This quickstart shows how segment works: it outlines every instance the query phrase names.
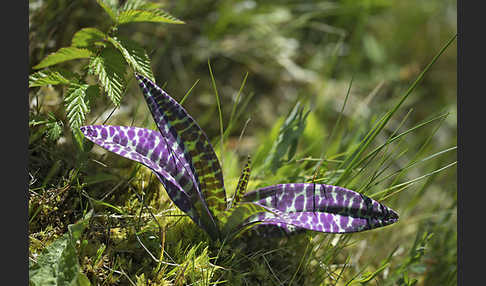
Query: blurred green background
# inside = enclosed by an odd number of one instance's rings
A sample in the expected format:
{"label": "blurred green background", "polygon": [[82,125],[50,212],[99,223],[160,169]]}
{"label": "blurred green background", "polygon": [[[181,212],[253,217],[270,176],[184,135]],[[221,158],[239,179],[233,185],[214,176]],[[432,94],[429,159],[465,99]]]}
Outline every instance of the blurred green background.
{"label": "blurred green background", "polygon": [[[164,9],[185,22],[182,26],[147,23],[130,24],[120,27],[118,33],[142,44],[151,58],[153,72],[158,84],[179,101],[197,80],[198,82],[184,105],[212,140],[218,137],[219,131],[218,113],[208,67],[209,59],[221,100],[224,125],[230,116],[236,96],[246,73],[248,77],[242,93],[242,100],[251,98],[224,146],[242,158],[249,154],[254,155],[278,120],[289,113],[298,100],[313,111],[299,145],[298,159],[309,157],[318,158],[329,146],[326,140],[341,111],[349,84],[354,79],[343,115],[343,141],[359,133],[375,119],[391,108],[432,58],[456,31],[456,1],[442,0],[387,1],[383,0],[346,1],[196,1],[160,1],[165,4]],[[456,225],[456,171],[454,166],[433,176],[433,180],[421,181],[393,199],[402,218],[395,228],[355,236],[362,241],[351,247],[354,263],[361,265],[378,265],[398,244],[397,255],[409,251],[425,229],[433,234],[424,250],[425,255],[407,271],[418,280],[419,285],[456,285]],[[392,133],[407,113],[412,110],[403,126],[405,130],[425,120],[449,112],[423,154],[431,154],[455,146],[457,140],[456,95],[457,85],[456,62],[458,58],[454,42],[439,59],[387,127],[386,134]],[[48,54],[69,45],[73,34],[81,28],[90,27],[107,28],[109,24],[107,17],[95,1],[31,0],[29,4],[29,53],[30,67],[35,65]],[[141,101],[138,88],[133,79],[119,107],[110,118],[109,124],[144,126],[148,119],[148,110]],[[40,183],[58,157],[31,151],[29,155],[29,171],[35,173]],[[63,118],[61,89],[46,89],[42,91],[43,112],[53,112],[57,118]],[[448,152],[432,163],[414,167],[407,175],[410,181],[456,160],[455,152]],[[413,149],[428,139],[431,129],[420,130],[400,143],[412,149],[411,154],[400,157],[392,164],[402,167],[413,158]],[[99,98],[89,114],[88,123],[100,116],[96,123],[102,123],[113,108],[107,98]],[[232,170],[225,170],[225,178],[232,176]],[[31,108],[35,107],[34,96],[30,96]],[[70,68],[76,69],[76,63],[70,63]],[[244,128],[244,137],[239,137]]]}

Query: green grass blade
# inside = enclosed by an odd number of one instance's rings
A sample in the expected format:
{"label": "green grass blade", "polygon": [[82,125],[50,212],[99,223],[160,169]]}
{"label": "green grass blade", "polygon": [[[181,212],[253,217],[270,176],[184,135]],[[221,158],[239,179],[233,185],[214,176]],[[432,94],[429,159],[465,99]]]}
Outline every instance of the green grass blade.
{"label": "green grass blade", "polygon": [[222,113],[219,95],[217,89],[214,76],[212,70],[209,58],[208,60],[208,66],[210,73],[210,75],[216,99],[219,117],[220,134],[221,138],[220,137],[221,151],[221,168],[222,170],[224,165],[223,162],[223,152],[224,148],[223,139],[224,129],[223,124]]}
{"label": "green grass blade", "polygon": [[360,166],[363,162],[368,160],[372,157],[378,152],[379,152],[387,145],[414,131],[427,125],[437,120],[443,119],[444,118],[448,116],[448,112],[444,114],[440,115],[424,122],[420,123],[406,131],[403,132],[393,137],[392,137],[384,143],[374,149],[370,152],[357,163],[356,162],[356,166]]}
{"label": "green grass blade", "polygon": [[[444,150],[437,152],[422,159],[418,161],[412,161],[403,168],[400,169],[375,182],[373,185],[377,185],[386,180],[394,176],[396,176],[409,169],[416,165],[423,163],[439,156],[448,152],[453,151],[457,149],[457,146],[453,146],[455,147],[448,148]],[[395,185],[397,181],[395,181],[390,185]]]}
{"label": "green grass blade", "polygon": [[419,75],[405,93],[400,100],[394,107],[394,108],[387,113],[379,123],[376,129],[371,132],[370,137],[365,139],[359,147],[358,152],[354,155],[352,160],[348,166],[338,179],[336,183],[337,185],[341,184],[355,165],[361,155],[367,148],[374,139],[380,132],[384,128],[386,124],[412,92],[416,87],[422,80],[425,75],[428,71],[438,59],[453,42],[457,37],[456,33],[442,48],[434,57],[431,61]]}
{"label": "green grass blade", "polygon": [[[429,144],[432,138],[436,133],[439,129],[444,119],[440,120],[437,125],[434,129],[427,137],[424,143],[420,146],[419,150],[415,153],[413,158],[407,164],[407,166],[412,165],[418,160],[419,156],[423,153],[425,149]],[[392,183],[392,185],[396,184],[404,174],[404,170],[401,173],[397,175]]]}
{"label": "green grass blade", "polygon": [[193,89],[197,84],[199,81],[199,79],[197,79],[190,89],[189,89],[179,103],[181,105],[183,104]]}
{"label": "green grass blade", "polygon": [[233,106],[229,121],[228,126],[225,132],[225,133],[230,131],[228,131],[232,125],[234,118],[235,113],[236,111],[236,107],[238,106],[240,99],[241,94],[244,87],[245,86],[248,75],[248,72],[246,72],[246,73],[243,80],[241,85],[234,103]]}
{"label": "green grass blade", "polygon": [[[384,200],[392,195],[394,195],[399,192],[417,182],[428,177],[440,172],[457,164],[457,162],[454,162],[447,165],[429,173],[416,178],[400,184],[394,185],[388,188],[374,194],[370,196],[370,197],[374,199],[379,197],[377,196],[381,195],[386,194],[380,201]],[[392,193],[388,193],[391,191],[396,190],[396,189],[400,189],[399,190]]]}

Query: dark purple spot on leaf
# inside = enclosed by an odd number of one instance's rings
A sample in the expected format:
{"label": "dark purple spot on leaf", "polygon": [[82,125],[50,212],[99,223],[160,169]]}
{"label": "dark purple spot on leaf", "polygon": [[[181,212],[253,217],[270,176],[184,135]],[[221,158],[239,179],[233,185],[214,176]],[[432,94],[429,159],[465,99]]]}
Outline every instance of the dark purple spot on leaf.
{"label": "dark purple spot on leaf", "polygon": [[121,136],[120,145],[125,146],[127,146],[128,140],[129,139],[125,136],[123,136],[122,138]]}
{"label": "dark purple spot on leaf", "polygon": [[133,140],[133,139],[135,135],[135,133],[133,129],[131,129],[127,131],[128,138],[131,140]]}
{"label": "dark purple spot on leaf", "polygon": [[101,136],[104,140],[105,139],[108,137],[108,133],[106,129],[104,128],[102,129],[101,130]]}

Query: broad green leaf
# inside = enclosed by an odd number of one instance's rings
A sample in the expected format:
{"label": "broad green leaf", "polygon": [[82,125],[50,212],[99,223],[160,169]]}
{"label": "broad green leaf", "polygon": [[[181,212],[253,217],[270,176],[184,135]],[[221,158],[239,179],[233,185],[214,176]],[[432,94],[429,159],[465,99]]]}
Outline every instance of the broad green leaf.
{"label": "broad green leaf", "polygon": [[183,24],[184,22],[165,12],[161,10],[127,10],[120,13],[118,17],[118,23],[123,24],[133,22],[151,22],[166,23],[179,24]]}
{"label": "broad green leaf", "polygon": [[103,49],[99,55],[91,59],[89,66],[90,72],[91,73],[97,76],[102,87],[114,104],[117,106],[119,105],[124,87],[126,84],[124,74],[127,67],[123,57],[118,50],[111,47]]}
{"label": "broad green leaf", "polygon": [[118,1],[108,0],[97,0],[97,3],[101,6],[114,22],[117,22],[117,16],[118,10],[117,12]]}
{"label": "broad green leaf", "polygon": [[119,39],[115,37],[108,37],[108,39],[121,53],[125,59],[128,64],[137,72],[147,77],[152,80],[154,80],[154,78],[150,64],[150,60],[145,50],[137,43],[133,41],[126,39]]}
{"label": "broad green leaf", "polygon": [[77,286],[89,286],[91,285],[90,281],[83,273],[79,273],[78,276],[77,282]]}
{"label": "broad green leaf", "polygon": [[105,34],[101,31],[95,28],[84,28],[75,33],[73,37],[71,42],[71,46],[81,48],[88,48],[93,46],[95,42],[99,42],[104,40],[107,35]]}
{"label": "broad green leaf", "polygon": [[92,56],[92,52],[86,49],[74,47],[64,47],[55,52],[50,54],[43,59],[40,63],[33,67],[35,69],[39,69],[58,64],[67,61],[75,59],[88,58]]}
{"label": "broad green leaf", "polygon": [[284,162],[292,159],[296,151],[298,141],[305,128],[306,123],[306,119],[310,111],[307,111],[304,115],[304,108],[298,102],[286,119],[279,131],[279,135],[276,142],[273,145],[269,155],[265,161],[265,165],[269,167],[272,172],[274,173],[281,167]]}
{"label": "broad green leaf", "polygon": [[74,244],[76,241],[80,239],[82,234],[84,230],[88,225],[90,219],[92,215],[92,211],[89,211],[81,220],[74,224],[68,225],[68,230],[71,238],[71,242]]}
{"label": "broad green leaf", "polygon": [[54,285],[58,286],[65,285],[90,285],[89,280],[81,273],[81,269],[78,263],[78,259],[75,246],[77,240],[79,240],[91,217],[93,211],[90,211],[85,217],[75,224],[69,225],[67,233],[46,247],[43,253],[37,257],[37,263],[29,265],[29,284],[34,286],[41,285]]}
{"label": "broad green leaf", "polygon": [[74,247],[70,244],[68,235],[65,235],[47,247],[47,252],[38,257],[37,264],[29,268],[29,276],[30,284],[35,286],[38,285],[72,285],[76,282],[79,271],[80,270],[77,261],[76,253]]}
{"label": "broad green leaf", "polygon": [[77,79],[77,75],[67,70],[59,69],[49,69],[47,70],[43,70],[35,73],[29,76],[29,87],[34,87],[50,85],[69,84]]}
{"label": "broad green leaf", "polygon": [[89,108],[86,98],[86,91],[90,86],[87,84],[72,84],[68,89],[67,94],[64,99],[68,122],[72,130],[79,128],[85,120],[85,115],[89,112]]}

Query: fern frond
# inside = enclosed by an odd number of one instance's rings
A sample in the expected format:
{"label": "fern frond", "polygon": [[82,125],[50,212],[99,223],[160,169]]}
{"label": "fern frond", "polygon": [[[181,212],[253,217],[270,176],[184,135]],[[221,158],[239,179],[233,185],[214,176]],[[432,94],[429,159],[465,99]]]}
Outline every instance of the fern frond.
{"label": "fern frond", "polygon": [[33,74],[29,76],[29,87],[34,87],[50,85],[69,84],[77,78],[76,74],[67,70],[61,69],[49,69],[40,71]]}
{"label": "fern frond", "polygon": [[117,22],[118,10],[117,5],[118,7],[118,1],[108,0],[97,0],[97,3],[101,6],[114,22]]}
{"label": "fern frond", "polygon": [[110,47],[103,49],[99,56],[92,58],[89,65],[89,69],[90,73],[97,76],[102,87],[107,94],[107,95],[116,106],[119,105],[124,87],[126,83],[125,81],[124,74],[126,67],[125,60],[118,50]]}
{"label": "fern frond", "polygon": [[147,10],[158,9],[164,6],[160,3],[151,2],[147,2],[144,0],[127,0],[119,9],[119,11],[124,11],[140,9],[141,10]]}
{"label": "fern frond", "polygon": [[121,12],[118,17],[118,24],[124,24],[134,22],[152,22],[163,23],[180,24],[184,24],[184,22],[171,15],[164,11],[159,9],[157,10],[129,10]]}
{"label": "fern frond", "polygon": [[39,69],[58,64],[59,63],[75,59],[88,58],[92,56],[92,52],[86,49],[74,47],[64,47],[55,52],[50,54],[43,59],[40,63],[33,67],[35,69]]}
{"label": "fern frond", "polygon": [[108,41],[110,41],[121,53],[125,59],[128,64],[137,72],[147,77],[152,80],[154,80],[154,78],[150,64],[150,60],[147,54],[143,48],[137,43],[133,41],[126,39],[120,39],[113,37],[108,37]]}
{"label": "fern frond", "polygon": [[66,112],[69,125],[72,130],[77,129],[84,123],[86,114],[89,112],[89,108],[88,103],[86,99],[86,91],[90,86],[87,84],[71,84],[64,99],[65,103]]}

